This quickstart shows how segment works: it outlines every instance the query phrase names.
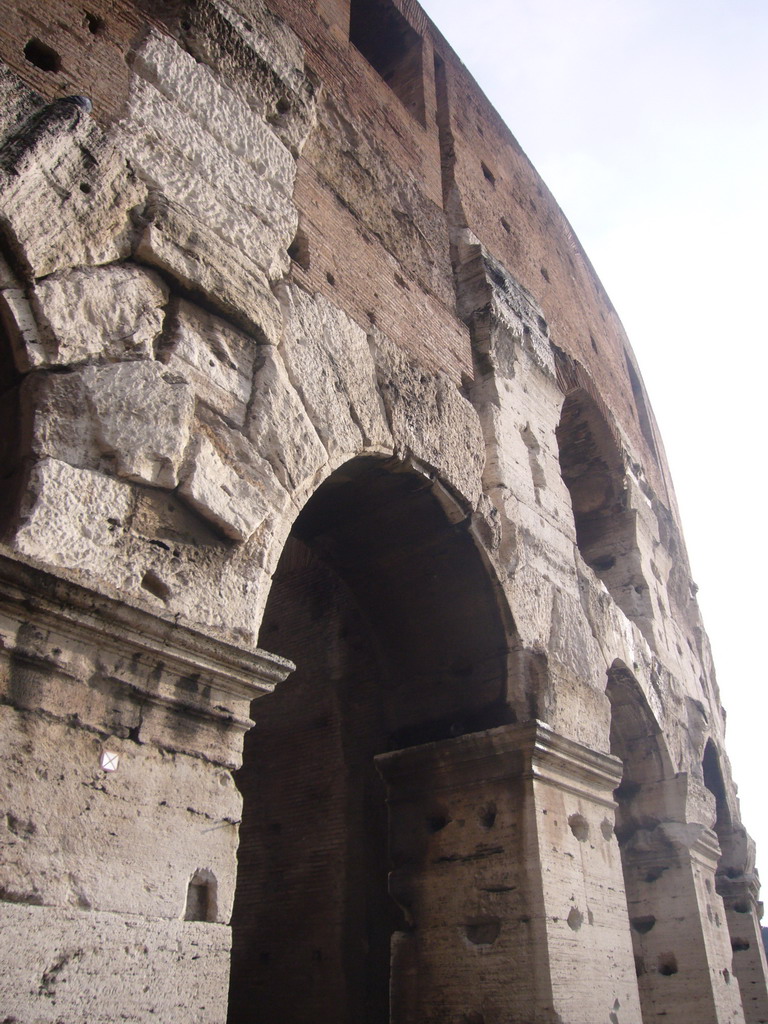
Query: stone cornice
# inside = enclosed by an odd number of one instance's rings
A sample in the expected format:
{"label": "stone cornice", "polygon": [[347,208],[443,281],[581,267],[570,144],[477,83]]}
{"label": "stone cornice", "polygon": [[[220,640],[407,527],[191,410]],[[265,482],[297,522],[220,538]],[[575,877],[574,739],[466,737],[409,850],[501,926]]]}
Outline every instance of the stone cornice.
{"label": "stone cornice", "polygon": [[194,677],[198,684],[239,699],[250,700],[272,690],[295,669],[291,662],[256,648],[244,648],[157,616],[118,599],[100,594],[0,549],[0,615],[10,621],[34,623],[35,627],[69,638],[74,642],[152,666],[162,663],[163,669],[182,680]]}
{"label": "stone cornice", "polygon": [[540,781],[613,807],[612,790],[620,783],[622,763],[613,756],[592,750],[579,743],[559,735],[543,723],[536,721],[520,726],[505,726],[381,755],[376,760],[378,769],[387,783],[398,792],[417,791],[424,783],[446,789],[502,778],[516,778]]}

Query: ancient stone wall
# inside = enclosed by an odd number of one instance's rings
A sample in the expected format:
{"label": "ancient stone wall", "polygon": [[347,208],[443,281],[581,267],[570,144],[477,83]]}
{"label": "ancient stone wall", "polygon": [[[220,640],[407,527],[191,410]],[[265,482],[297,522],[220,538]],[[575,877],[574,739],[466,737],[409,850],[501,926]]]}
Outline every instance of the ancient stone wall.
{"label": "ancient stone wall", "polygon": [[753,846],[743,826],[724,748],[724,718],[659,435],[623,327],[555,200],[437,30],[412,0],[193,0],[3,5],[0,183],[1,634],[3,824],[1,1010],[15,1022],[332,1020],[543,1023],[768,1021]]}

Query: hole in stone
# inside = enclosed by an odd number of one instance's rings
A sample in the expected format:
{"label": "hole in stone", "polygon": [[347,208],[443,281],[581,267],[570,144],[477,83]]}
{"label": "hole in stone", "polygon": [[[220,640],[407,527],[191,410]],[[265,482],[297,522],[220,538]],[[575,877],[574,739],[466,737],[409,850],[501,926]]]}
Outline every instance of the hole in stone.
{"label": "hole in stone", "polygon": [[502,227],[507,233],[511,233],[511,227],[507,220],[502,217],[500,221]]}
{"label": "hole in stone", "polygon": [[599,353],[599,349],[596,341],[593,335],[591,333],[590,335],[590,339],[591,345],[593,349],[596,353]]}
{"label": "hole in stone", "polygon": [[302,229],[298,229],[294,238],[287,251],[290,259],[305,271],[308,271],[310,267],[310,259],[308,239],[305,233]]}
{"label": "hole in stone", "polygon": [[544,318],[540,316],[537,316],[537,324],[541,332],[546,335],[548,332],[548,326]]}
{"label": "hole in stone", "polygon": [[195,872],[189,882],[187,892],[184,920],[189,921],[197,921],[212,922],[216,920],[217,908],[216,900],[217,894],[217,886],[215,877],[212,872],[206,869],[202,869]]}
{"label": "hole in stone", "polygon": [[407,290],[408,288],[407,284],[403,277],[399,273],[395,273],[394,276],[395,283],[400,287]]}
{"label": "hole in stone", "polygon": [[84,17],[85,24],[89,32],[94,35],[101,33],[105,27],[105,23],[103,19],[89,12],[85,12]]}
{"label": "hole in stone", "polygon": [[542,267],[541,266],[540,271],[541,275],[547,283],[550,283],[550,277],[548,272],[546,268]]}
{"label": "hole in stone", "polygon": [[607,555],[594,559],[590,564],[591,567],[598,575],[602,573],[607,572],[616,565],[616,558],[611,555]]}
{"label": "hole in stone", "polygon": [[726,968],[724,968],[722,972],[726,984],[730,984],[731,976],[730,971]]}
{"label": "hole in stone", "polygon": [[497,811],[495,804],[490,804],[481,809],[479,816],[480,823],[484,828],[489,829],[493,827],[496,821]]}
{"label": "hole in stone", "polygon": [[484,162],[481,162],[481,167],[483,175],[488,182],[495,187],[496,180],[494,175]]}
{"label": "hole in stone", "polygon": [[586,842],[589,837],[589,824],[583,815],[577,813],[569,816],[568,821],[569,826],[574,836],[581,842]]}
{"label": "hole in stone", "polygon": [[326,279],[331,286],[335,286],[336,282],[335,276],[330,272],[326,272]]}
{"label": "hole in stone", "polygon": [[465,924],[465,933],[468,941],[475,945],[492,945],[496,940],[500,932],[500,920],[497,918],[484,918],[470,921]]}
{"label": "hole in stone", "polygon": [[449,823],[451,819],[446,814],[437,814],[428,817],[426,822],[428,831],[432,833],[437,833],[446,827]]}
{"label": "hole in stone", "polygon": [[646,934],[656,925],[656,918],[652,915],[631,918],[630,922],[633,930],[642,935]]}
{"label": "hole in stone", "polygon": [[23,50],[26,60],[42,70],[48,72],[58,72],[61,67],[61,57],[55,50],[45,44],[37,38],[32,38],[27,43]]}
{"label": "hole in stone", "polygon": [[171,593],[170,589],[153,571],[149,570],[144,575],[141,581],[142,588],[161,600],[166,601]]}
{"label": "hole in stone", "polygon": [[650,869],[646,874],[644,880],[648,883],[653,883],[659,879],[667,868],[666,866],[658,866]]}
{"label": "hole in stone", "polygon": [[745,914],[750,913],[751,909],[750,904],[746,901],[737,901],[733,906],[734,911],[738,913]]}
{"label": "hole in stone", "polygon": [[659,957],[658,968],[657,967],[658,973],[664,976],[671,976],[678,973],[678,966],[675,956],[671,954],[667,954]]}
{"label": "hole in stone", "polygon": [[582,926],[584,917],[580,910],[576,907],[572,907],[568,914],[567,921],[568,926],[574,931],[578,931]]}
{"label": "hole in stone", "polygon": [[90,194],[92,190],[90,184],[84,182],[79,185],[80,191],[84,194]]}
{"label": "hole in stone", "polygon": [[614,834],[614,825],[606,818],[604,818],[600,827],[601,833],[606,841],[610,841]]}
{"label": "hole in stone", "polygon": [[746,951],[750,949],[750,943],[748,940],[740,938],[734,938],[731,943],[733,952],[737,952]]}

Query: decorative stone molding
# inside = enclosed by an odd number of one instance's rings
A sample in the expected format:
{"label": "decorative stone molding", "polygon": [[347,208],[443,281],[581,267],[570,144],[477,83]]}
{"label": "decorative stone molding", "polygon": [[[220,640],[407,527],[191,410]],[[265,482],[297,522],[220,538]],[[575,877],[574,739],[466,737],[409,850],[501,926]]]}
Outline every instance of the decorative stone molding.
{"label": "decorative stone molding", "polygon": [[[233,766],[239,763],[243,734],[252,724],[247,712],[251,700],[269,692],[294,669],[291,662],[257,649],[244,649],[185,626],[181,626],[122,601],[96,593],[9,554],[0,551],[0,626],[5,657],[13,664],[26,666],[36,677],[34,688],[15,693],[13,671],[9,672],[7,684],[11,703],[45,709],[58,717],[77,712],[82,723],[102,732],[120,731],[120,716],[108,718],[106,708],[84,710],[70,688],[65,694],[60,686],[46,686],[46,680],[54,679],[89,685],[97,677],[115,688],[117,699],[154,709],[154,716],[168,720],[168,729],[156,722],[145,736],[147,715],[139,739],[207,756]],[[180,735],[170,725],[173,716],[184,718],[194,727]],[[218,735],[218,746],[195,735],[195,726]]]}

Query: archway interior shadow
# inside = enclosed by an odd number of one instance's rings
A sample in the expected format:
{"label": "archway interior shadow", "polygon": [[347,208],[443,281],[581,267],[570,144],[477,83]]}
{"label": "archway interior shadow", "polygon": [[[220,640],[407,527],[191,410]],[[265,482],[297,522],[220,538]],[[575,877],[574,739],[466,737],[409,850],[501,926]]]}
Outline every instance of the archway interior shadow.
{"label": "archway interior shadow", "polygon": [[499,725],[512,720],[506,704],[507,638],[491,581],[465,524],[450,522],[429,480],[395,462],[360,457],[340,469],[316,492],[297,520],[276,571],[259,644],[296,662],[296,672],[272,694],[256,701],[238,781],[244,800],[233,933],[234,937],[229,1024],[277,1020],[285,1024],[324,1020],[381,1024],[388,1021],[389,952],[391,932],[405,927],[398,906],[388,897],[387,816],[384,787],[372,764],[375,754]]}

